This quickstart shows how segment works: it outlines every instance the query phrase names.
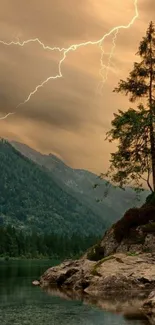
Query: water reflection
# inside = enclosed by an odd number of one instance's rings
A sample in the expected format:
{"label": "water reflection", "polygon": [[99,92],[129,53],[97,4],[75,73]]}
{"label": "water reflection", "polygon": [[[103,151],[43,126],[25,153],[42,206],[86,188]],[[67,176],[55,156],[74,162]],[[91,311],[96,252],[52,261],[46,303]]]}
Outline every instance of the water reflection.
{"label": "water reflection", "polygon": [[[55,291],[48,289],[45,292],[38,287],[32,286],[32,280],[38,279],[45,270],[52,265],[52,261],[15,261],[13,262],[0,262],[0,324],[7,325],[87,325],[136,325],[140,325],[144,324],[143,320],[133,320],[129,313],[124,316],[123,318],[121,314],[123,306],[123,302],[117,301],[117,299],[113,299],[112,303],[108,300],[97,299],[88,297],[89,296],[74,295],[70,292],[67,293]],[[53,261],[53,265],[59,264],[59,261]],[[135,305],[134,301],[129,304]],[[115,312],[110,314],[109,310]]]}
{"label": "water reflection", "polygon": [[[89,295],[82,295],[80,292],[78,293],[73,292],[68,290],[69,291],[64,291],[56,289],[50,288],[49,287],[44,289],[44,290],[48,295],[53,296],[58,296],[64,299],[69,300],[79,300],[83,301],[83,304],[92,305],[96,306],[105,311],[111,312],[115,314],[119,314],[123,315],[125,319],[132,320],[147,320],[145,316],[142,313],[140,309],[141,306],[144,301],[147,294],[145,291],[143,295],[141,298],[135,297],[136,292],[132,292],[128,297],[125,295],[118,295],[115,291],[113,295],[109,295],[109,297],[103,296],[99,298],[93,297]],[[148,323],[149,322],[145,322],[145,324]]]}

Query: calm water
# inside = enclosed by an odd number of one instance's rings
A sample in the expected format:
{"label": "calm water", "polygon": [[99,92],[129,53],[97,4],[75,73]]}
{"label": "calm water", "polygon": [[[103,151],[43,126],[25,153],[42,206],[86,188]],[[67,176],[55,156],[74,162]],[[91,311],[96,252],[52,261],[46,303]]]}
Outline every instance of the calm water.
{"label": "calm water", "polygon": [[121,316],[112,314],[99,309],[96,307],[84,304],[79,301],[68,301],[59,297],[49,295],[37,287],[31,285],[32,280],[36,279],[53,263],[50,261],[11,261],[7,262],[0,262],[0,325],[140,325],[143,323],[139,321],[127,321]]}

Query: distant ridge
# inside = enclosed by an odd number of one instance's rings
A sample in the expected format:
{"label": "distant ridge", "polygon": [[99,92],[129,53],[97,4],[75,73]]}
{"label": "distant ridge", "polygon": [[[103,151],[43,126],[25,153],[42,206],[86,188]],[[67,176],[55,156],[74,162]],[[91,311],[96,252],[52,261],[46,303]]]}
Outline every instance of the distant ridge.
{"label": "distant ridge", "polygon": [[85,236],[92,234],[102,234],[106,227],[105,221],[99,216],[94,214],[90,207],[89,207],[63,188],[56,182],[51,173],[47,168],[40,166],[24,155],[7,141],[1,139],[0,144],[0,169],[1,173],[0,190],[0,225],[12,225],[17,228],[28,232],[47,233],[52,231],[54,233],[70,236],[75,233]]}
{"label": "distant ridge", "polygon": [[[65,163],[53,154],[46,155],[39,152],[31,148],[24,144],[17,142],[11,142],[14,147],[18,150],[24,155],[37,163],[42,166],[48,168],[51,173],[53,178],[63,189],[77,198],[82,202],[91,208],[95,215],[99,216],[103,219],[110,225],[121,217],[125,212],[129,208],[133,206],[140,206],[145,200],[149,193],[147,190],[140,194],[140,201],[139,203],[136,198],[136,194],[131,188],[127,188],[125,192],[118,188],[116,190],[112,185],[106,198],[104,197],[105,187],[105,180],[101,180],[97,179],[97,175],[93,173],[86,170],[78,169],[73,169],[65,164]],[[99,183],[101,185],[95,189],[95,191],[93,187],[95,183]],[[97,203],[98,200],[101,203]]]}

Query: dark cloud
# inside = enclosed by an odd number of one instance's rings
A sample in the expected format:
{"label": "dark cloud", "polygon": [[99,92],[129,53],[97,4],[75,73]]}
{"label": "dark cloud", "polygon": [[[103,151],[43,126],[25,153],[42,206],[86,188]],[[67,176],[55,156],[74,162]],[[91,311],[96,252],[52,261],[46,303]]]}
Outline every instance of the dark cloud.
{"label": "dark cloud", "polygon": [[[118,34],[114,57],[112,61],[114,67],[109,70],[108,78],[103,87],[102,96],[97,92],[97,86],[101,80],[100,71],[100,62],[101,54],[99,46],[91,46],[80,48],[67,54],[66,59],[62,66],[63,78],[50,81],[33,96],[29,102],[16,109],[18,104],[24,101],[35,87],[48,77],[58,74],[58,63],[63,54],[58,52],[44,51],[37,43],[29,44],[23,47],[0,45],[0,116],[16,110],[16,114],[11,116],[6,120],[1,121],[0,135],[24,142],[44,152],[54,152],[58,154],[75,167],[83,167],[96,171],[100,171],[107,165],[110,149],[109,144],[104,142],[105,132],[110,126],[110,121],[117,109],[123,109],[129,106],[127,99],[121,95],[111,93],[113,89],[117,84],[119,79],[126,78],[134,61],[138,59],[135,56],[140,40],[144,36],[150,20],[155,20],[155,0],[142,0],[138,2],[139,12],[139,18],[129,30],[120,30]],[[29,1],[13,0],[0,1],[1,8],[0,15],[0,39],[6,41],[17,40],[18,37],[21,41],[30,38],[39,38],[47,45],[65,47],[75,43],[98,39],[116,25],[128,24],[134,13],[134,1],[130,0],[84,0],[52,0],[33,0]],[[106,53],[111,51],[113,35],[105,40],[103,47]],[[104,55],[104,62],[108,63],[108,56]]]}
{"label": "dark cloud", "polygon": [[139,6],[141,14],[141,17],[144,17],[145,15],[146,21],[148,21],[149,24],[150,20],[153,20],[154,22],[155,16],[155,2],[152,0],[141,0],[143,1],[139,2]]}
{"label": "dark cloud", "polygon": [[24,37],[33,38],[38,37],[44,41],[54,45],[64,46],[69,45],[70,40],[76,39],[85,40],[88,33],[90,37],[99,37],[99,32],[98,27],[94,17],[89,20],[89,16],[86,11],[85,4],[83,0],[58,0],[60,1],[54,0],[50,3],[49,0],[41,0],[25,1],[21,3],[21,0],[16,0],[12,2],[12,0],[5,0],[5,5],[3,1],[2,9],[0,15],[1,24],[2,23],[6,24],[7,27],[11,26],[14,31],[14,33],[17,32],[17,36],[21,33]]}

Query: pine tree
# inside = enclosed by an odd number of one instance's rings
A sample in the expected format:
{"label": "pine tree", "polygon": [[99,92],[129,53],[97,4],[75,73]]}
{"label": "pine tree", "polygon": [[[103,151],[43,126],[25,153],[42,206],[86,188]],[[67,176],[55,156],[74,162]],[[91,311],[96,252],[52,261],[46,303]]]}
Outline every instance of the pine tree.
{"label": "pine tree", "polygon": [[[148,28],[145,36],[140,43],[138,52],[136,54],[140,56],[140,62],[136,62],[126,81],[120,80],[118,87],[114,89],[114,92],[125,93],[126,97],[128,94],[130,102],[140,101],[136,109],[130,108],[125,112],[119,110],[118,114],[114,114],[114,118],[112,122],[112,129],[107,134],[107,139],[111,142],[117,139],[118,143],[118,150],[114,153],[111,154],[110,167],[108,171],[105,175],[109,177],[113,183],[120,186],[121,188],[134,182],[135,189],[142,189],[143,186],[141,181],[142,179],[146,181],[151,191],[155,193],[155,28],[153,22],[151,22]],[[152,186],[150,182],[150,175],[152,175]]]}

